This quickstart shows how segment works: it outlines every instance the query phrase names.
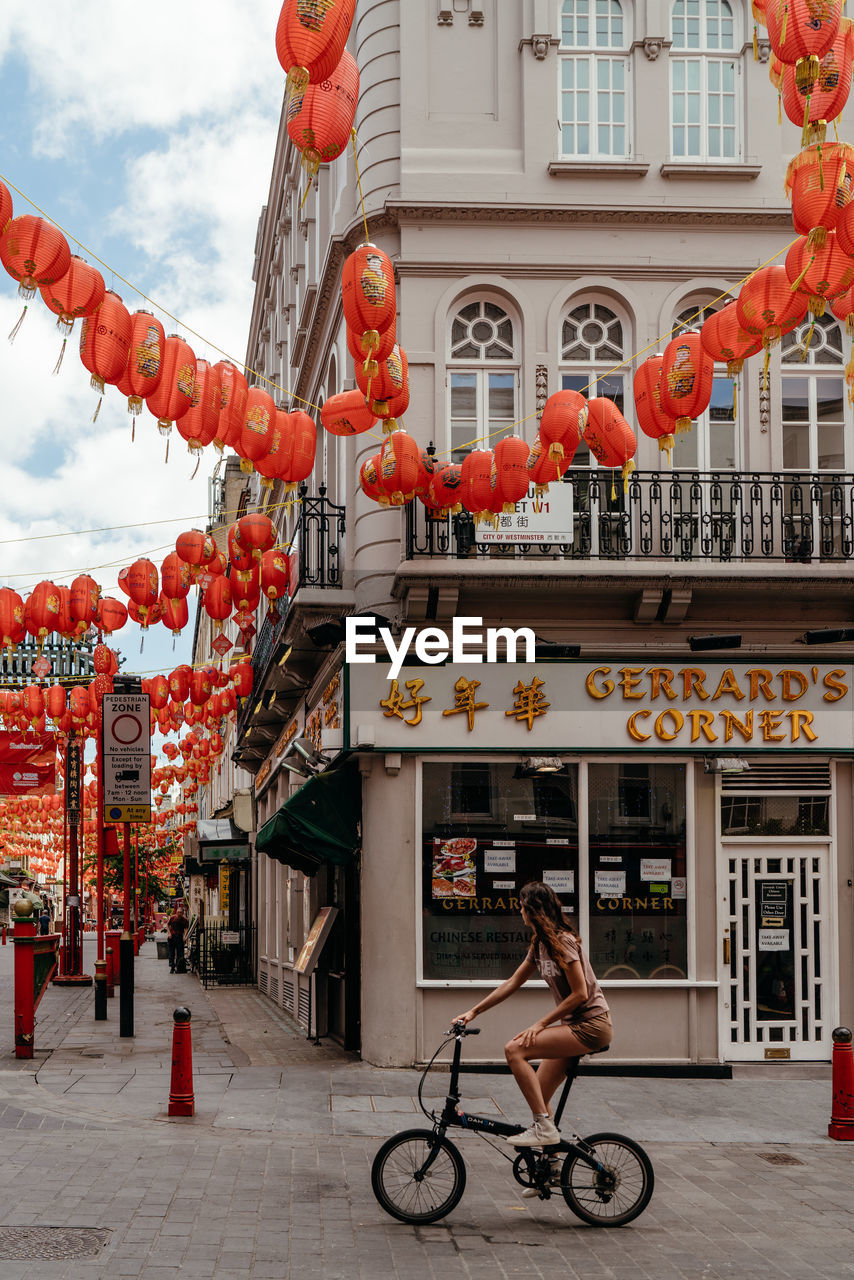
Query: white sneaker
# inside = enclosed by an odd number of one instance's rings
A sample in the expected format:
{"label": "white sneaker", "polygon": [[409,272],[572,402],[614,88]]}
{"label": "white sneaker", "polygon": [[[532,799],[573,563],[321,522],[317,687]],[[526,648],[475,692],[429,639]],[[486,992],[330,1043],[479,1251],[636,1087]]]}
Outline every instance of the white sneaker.
{"label": "white sneaker", "polygon": [[[548,1180],[548,1187],[555,1187],[560,1185],[560,1177],[562,1165],[562,1157],[552,1157],[550,1160],[550,1170]],[[539,1188],[532,1186],[523,1189],[520,1194],[522,1198],[534,1198],[542,1194]]]}
{"label": "white sneaker", "polygon": [[507,1137],[505,1142],[514,1147],[543,1147],[558,1144],[561,1140],[559,1132],[551,1118],[535,1119],[530,1128],[519,1134]]}

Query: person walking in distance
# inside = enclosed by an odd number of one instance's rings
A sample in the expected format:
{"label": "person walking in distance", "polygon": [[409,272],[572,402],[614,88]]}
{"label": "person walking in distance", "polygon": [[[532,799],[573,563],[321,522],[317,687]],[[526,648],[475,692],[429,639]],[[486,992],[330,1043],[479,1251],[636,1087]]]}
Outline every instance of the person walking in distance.
{"label": "person walking in distance", "polygon": [[[613,1037],[609,1008],[578,936],[563,915],[561,904],[553,890],[542,882],[532,882],[521,888],[520,903],[523,921],[532,931],[531,945],[524,960],[512,976],[455,1020],[465,1024],[505,1000],[537,973],[548,984],[556,1006],[509,1041],[505,1047],[506,1061],[533,1115],[531,1127],[505,1140],[514,1147],[546,1147],[560,1142],[560,1134],[552,1119],[550,1101],[565,1074],[568,1060],[606,1047]],[[530,1063],[539,1058],[540,1067],[536,1071]]]}
{"label": "person walking in distance", "polygon": [[179,903],[167,922],[167,937],[170,972],[174,973],[179,967],[183,970],[184,948],[184,937],[188,923],[182,907]]}

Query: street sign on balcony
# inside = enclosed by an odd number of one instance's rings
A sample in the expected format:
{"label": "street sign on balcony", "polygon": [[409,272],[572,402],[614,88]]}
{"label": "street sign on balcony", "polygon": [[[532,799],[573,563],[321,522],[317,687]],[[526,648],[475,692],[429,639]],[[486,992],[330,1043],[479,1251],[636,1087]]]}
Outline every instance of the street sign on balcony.
{"label": "street sign on balcony", "polygon": [[573,539],[573,485],[556,483],[551,485],[547,493],[537,497],[533,484],[529,489],[527,497],[518,502],[512,512],[497,515],[495,527],[488,521],[479,525],[476,531],[476,542],[484,544],[521,544],[525,543],[560,544],[571,543]]}

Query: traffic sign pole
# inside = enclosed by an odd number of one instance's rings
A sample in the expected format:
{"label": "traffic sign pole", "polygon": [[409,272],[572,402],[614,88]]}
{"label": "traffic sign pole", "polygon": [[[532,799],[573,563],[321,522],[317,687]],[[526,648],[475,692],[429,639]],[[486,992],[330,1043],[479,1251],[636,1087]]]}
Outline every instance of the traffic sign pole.
{"label": "traffic sign pole", "polygon": [[97,804],[96,829],[97,849],[96,853],[97,941],[97,959],[105,960],[105,913],[104,890],[104,843],[105,839],[104,822],[104,764],[103,733],[97,737]]}

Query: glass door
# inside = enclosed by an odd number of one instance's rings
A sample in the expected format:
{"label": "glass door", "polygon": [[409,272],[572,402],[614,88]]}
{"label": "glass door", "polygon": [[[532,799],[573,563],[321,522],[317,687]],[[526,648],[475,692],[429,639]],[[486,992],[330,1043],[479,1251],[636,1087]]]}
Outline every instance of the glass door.
{"label": "glass door", "polygon": [[824,846],[787,847],[771,856],[767,845],[724,848],[723,933],[720,962],[721,1026],[722,1057],[726,1060],[817,1060],[830,1058],[831,1005],[829,950],[827,932],[827,870],[829,851]]}

